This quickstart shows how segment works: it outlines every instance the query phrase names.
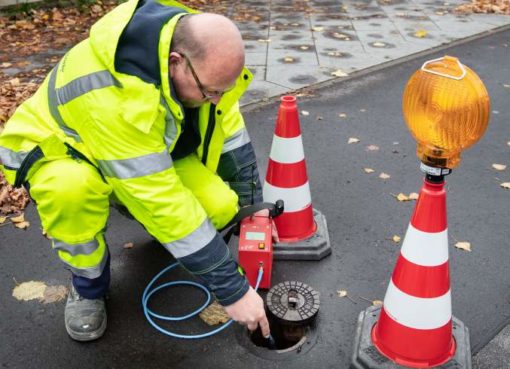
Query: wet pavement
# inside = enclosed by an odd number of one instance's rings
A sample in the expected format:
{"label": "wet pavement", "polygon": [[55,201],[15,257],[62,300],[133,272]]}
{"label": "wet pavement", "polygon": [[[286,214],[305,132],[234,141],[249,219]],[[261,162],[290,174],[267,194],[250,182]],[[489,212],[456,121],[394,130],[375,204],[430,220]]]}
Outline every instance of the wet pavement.
{"label": "wet pavement", "polygon": [[[478,144],[463,154],[461,164],[447,179],[448,213],[453,314],[469,327],[474,368],[507,368],[509,352],[510,293],[508,231],[509,192],[498,185],[510,181],[509,170],[497,172],[490,167],[494,163],[509,164],[510,114],[507,109],[510,93],[510,29],[453,44],[449,47],[409,56],[424,39],[392,41],[389,18],[390,8],[371,2],[367,13],[383,10],[387,16],[371,20],[386,25],[383,37],[374,42],[396,44],[395,48],[379,48],[372,53],[355,19],[347,20],[353,28],[338,31],[350,39],[341,41],[324,36],[327,50],[314,38],[307,44],[288,39],[279,41],[269,34],[277,29],[276,23],[268,23],[266,42],[250,41],[263,48],[266,61],[257,66],[265,72],[256,75],[253,89],[263,91],[257,100],[245,100],[245,118],[263,175],[266,169],[279,99],[260,100],[300,87],[308,87],[299,99],[300,119],[313,204],[327,217],[333,254],[318,262],[274,261],[272,284],[295,279],[306,283],[319,292],[321,303],[317,323],[309,338],[299,350],[278,354],[252,345],[245,330],[236,325],[211,338],[192,341],[172,339],[154,330],[145,319],[140,304],[143,289],[154,275],[173,261],[166,251],[149,237],[139,225],[112,211],[107,234],[112,256],[112,285],[108,302],[109,326],[105,336],[99,341],[83,344],[72,341],[65,332],[63,317],[64,302],[45,304],[35,301],[21,302],[12,297],[12,290],[19,283],[33,280],[52,285],[68,285],[69,277],[43,236],[33,204],[27,208],[26,217],[32,224],[25,232],[6,225],[0,228],[0,364],[2,368],[207,368],[347,368],[350,361],[357,317],[374,300],[382,300],[401,245],[390,240],[395,235],[404,236],[415,202],[398,202],[393,195],[418,191],[423,177],[415,153],[415,144],[404,124],[401,111],[401,97],[408,77],[426,61],[446,54],[456,56],[480,75],[491,97],[491,120],[487,132]],[[154,296],[155,311],[170,314],[181,314],[197,306],[204,296],[199,292],[183,286]],[[272,1],[268,22],[278,19],[282,25],[303,22],[326,22],[325,17],[334,15],[338,1],[306,2],[321,11],[292,20],[285,2]],[[510,17],[470,15],[465,37],[498,27],[504,19],[510,24]],[[351,53],[351,60],[365,60],[366,64],[319,64],[318,55],[323,52]],[[168,328],[184,333],[199,333],[210,329],[198,317],[184,323],[163,324]],[[317,63],[310,66],[286,63],[285,59],[308,54],[300,50],[303,45],[313,45]],[[439,2],[421,8],[430,20],[445,3]],[[346,19],[313,24],[323,34]],[[472,251],[466,252],[452,247],[456,241],[471,241]],[[177,270],[168,277],[172,280],[190,279],[185,271]],[[325,83],[337,69],[347,72],[349,76]],[[396,8],[415,6],[419,3],[401,2],[393,6],[394,14],[406,11]],[[253,65],[256,52],[248,48],[247,64]],[[448,41],[439,32],[434,47]],[[347,290],[350,298],[338,297],[337,290]],[[380,65],[381,57],[392,55],[387,65]],[[276,83],[267,80],[267,69],[272,71]],[[358,144],[346,144],[351,136],[360,139]],[[381,171],[391,176],[386,181],[377,177]],[[125,242],[134,242],[134,248],[124,249]],[[376,170],[371,175],[362,170],[368,167]],[[338,43],[352,45],[352,49],[343,49]],[[280,35],[296,35],[286,29]],[[425,19],[413,19],[414,24]],[[235,242],[230,245],[235,254]],[[258,1],[261,7],[268,2]]]}

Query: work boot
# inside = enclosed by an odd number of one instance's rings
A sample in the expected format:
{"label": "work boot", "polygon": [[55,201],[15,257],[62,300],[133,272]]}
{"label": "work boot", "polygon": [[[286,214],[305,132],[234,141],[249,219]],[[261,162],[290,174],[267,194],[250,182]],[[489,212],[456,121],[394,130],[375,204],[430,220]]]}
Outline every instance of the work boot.
{"label": "work boot", "polygon": [[78,341],[91,341],[100,338],[105,332],[107,324],[107,317],[104,297],[96,299],[87,299],[79,295],[73,286],[71,286],[65,309],[65,326],[68,333],[71,338]]}

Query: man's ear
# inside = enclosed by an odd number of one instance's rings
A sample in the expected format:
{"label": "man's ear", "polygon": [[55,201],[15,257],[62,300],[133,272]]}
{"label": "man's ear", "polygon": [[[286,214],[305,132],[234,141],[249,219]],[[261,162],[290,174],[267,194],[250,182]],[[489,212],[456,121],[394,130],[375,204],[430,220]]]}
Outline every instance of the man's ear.
{"label": "man's ear", "polygon": [[170,75],[175,75],[175,69],[183,60],[182,56],[179,53],[175,52],[171,52],[169,56],[169,69]]}

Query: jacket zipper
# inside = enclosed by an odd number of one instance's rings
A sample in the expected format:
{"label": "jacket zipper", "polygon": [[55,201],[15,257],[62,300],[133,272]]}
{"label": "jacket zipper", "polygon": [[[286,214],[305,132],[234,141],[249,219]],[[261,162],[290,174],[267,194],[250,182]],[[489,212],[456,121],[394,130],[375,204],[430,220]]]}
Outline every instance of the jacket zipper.
{"label": "jacket zipper", "polygon": [[204,145],[202,158],[202,162],[205,166],[206,165],[208,154],[209,146],[215,126],[215,117],[216,105],[212,104],[211,105],[206,133],[204,141]]}

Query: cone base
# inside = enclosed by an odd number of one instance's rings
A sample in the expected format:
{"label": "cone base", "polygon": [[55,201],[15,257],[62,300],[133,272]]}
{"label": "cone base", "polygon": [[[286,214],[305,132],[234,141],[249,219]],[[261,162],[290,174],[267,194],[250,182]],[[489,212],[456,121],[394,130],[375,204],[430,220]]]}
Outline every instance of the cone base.
{"label": "cone base", "polygon": [[398,369],[411,367],[430,368],[448,368],[471,369],[471,353],[469,335],[469,330],[463,323],[454,317],[452,317],[453,329],[453,336],[456,346],[454,357],[442,364],[430,365],[412,366],[408,363],[403,366],[391,360],[387,357],[381,354],[378,349],[374,346],[372,339],[372,332],[378,320],[382,308],[371,306],[359,314],[354,346],[354,351],[350,366],[351,369]]}
{"label": "cone base", "polygon": [[331,254],[331,247],[326,219],[322,213],[316,209],[313,209],[313,219],[316,225],[315,231],[305,239],[290,242],[285,239],[280,239],[280,242],[273,244],[273,260],[319,260]]}

